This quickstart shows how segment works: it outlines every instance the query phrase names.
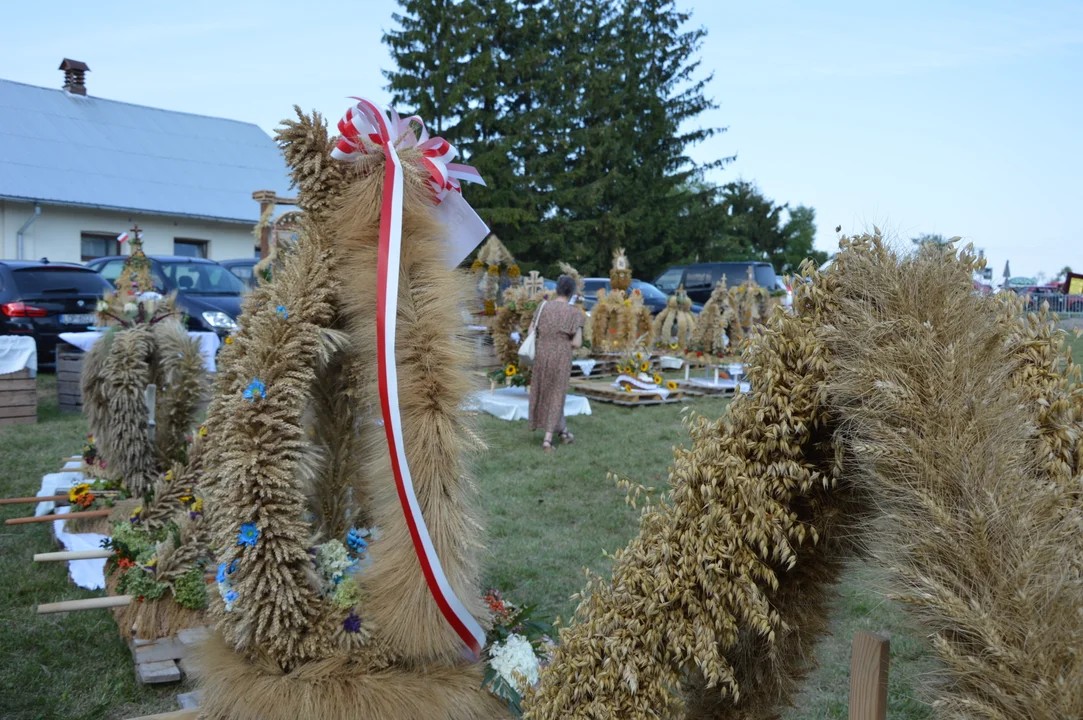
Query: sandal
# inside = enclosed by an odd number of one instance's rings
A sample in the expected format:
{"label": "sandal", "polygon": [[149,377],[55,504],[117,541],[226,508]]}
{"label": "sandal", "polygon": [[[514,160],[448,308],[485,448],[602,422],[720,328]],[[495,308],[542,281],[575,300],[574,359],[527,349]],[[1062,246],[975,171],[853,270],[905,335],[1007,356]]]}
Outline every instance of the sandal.
{"label": "sandal", "polygon": [[567,431],[560,432],[560,436],[562,443],[566,445],[574,443],[575,436]]}
{"label": "sandal", "polygon": [[543,441],[542,446],[543,450],[547,453],[551,453],[553,450],[553,446],[551,441]]}

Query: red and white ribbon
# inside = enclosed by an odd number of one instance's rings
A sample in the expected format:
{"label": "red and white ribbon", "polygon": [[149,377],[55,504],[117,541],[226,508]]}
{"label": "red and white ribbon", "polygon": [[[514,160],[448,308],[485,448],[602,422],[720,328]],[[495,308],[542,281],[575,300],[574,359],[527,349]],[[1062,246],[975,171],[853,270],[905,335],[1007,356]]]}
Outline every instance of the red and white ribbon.
{"label": "red and white ribbon", "polygon": [[[402,118],[392,109],[388,115],[367,99],[353,98],[358,101],[338,124],[342,136],[331,153],[336,159],[349,160],[371,151],[365,140],[381,148],[386,160],[379,235],[377,278],[377,350],[379,391],[383,423],[391,456],[391,465],[400,501],[425,579],[442,614],[477,659],[486,641],[484,630],[451,588],[434,547],[416,495],[405,451],[399,400],[395,346],[398,290],[401,257],[403,184],[402,166],[397,149],[418,147],[422,152],[421,162],[428,171],[435,202],[440,203],[449,191],[460,192],[460,180],[483,183],[475,168],[451,163],[456,153],[455,148],[442,138],[430,138],[423,122],[417,116]],[[420,135],[415,135],[414,122],[420,127]]]}

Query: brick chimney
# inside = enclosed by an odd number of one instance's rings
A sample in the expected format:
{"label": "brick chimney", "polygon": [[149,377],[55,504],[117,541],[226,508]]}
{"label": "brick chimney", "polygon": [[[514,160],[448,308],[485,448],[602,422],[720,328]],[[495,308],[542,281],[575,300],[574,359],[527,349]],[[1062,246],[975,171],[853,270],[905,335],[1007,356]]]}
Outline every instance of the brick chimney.
{"label": "brick chimney", "polygon": [[87,92],[85,82],[85,73],[91,69],[83,62],[65,58],[60,65],[59,69],[65,71],[63,89],[70,93],[78,95],[86,96]]}

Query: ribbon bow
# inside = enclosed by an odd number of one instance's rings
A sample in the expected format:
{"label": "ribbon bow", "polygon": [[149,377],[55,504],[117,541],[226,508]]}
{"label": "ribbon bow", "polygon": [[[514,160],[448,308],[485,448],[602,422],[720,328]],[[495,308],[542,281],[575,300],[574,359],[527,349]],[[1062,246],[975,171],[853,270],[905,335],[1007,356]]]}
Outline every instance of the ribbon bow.
{"label": "ribbon bow", "polygon": [[[439,213],[458,203],[463,205],[456,210],[461,216],[466,211],[477,220],[477,225],[464,224],[467,242],[452,251],[453,267],[466,255],[454,256],[469,244],[468,254],[488,231],[461,197],[460,181],[485,183],[473,167],[451,163],[457,152],[444,138],[430,137],[422,119],[416,116],[402,118],[392,109],[388,115],[367,99],[353,98],[358,102],[348,110],[338,125],[341,136],[331,154],[334,159],[349,160],[370,152],[365,140],[382,149],[386,160],[380,223],[377,272],[377,349],[378,379],[382,418],[390,452],[391,466],[400,502],[422,570],[431,593],[445,619],[477,659],[485,643],[484,630],[451,588],[436,552],[417,498],[405,452],[399,399],[395,347],[398,289],[401,257],[403,181],[399,149],[418,148],[437,206],[447,199]],[[420,127],[420,134],[415,134],[414,122]]]}
{"label": "ribbon bow", "polygon": [[[485,182],[474,167],[451,162],[457,155],[457,149],[442,137],[431,137],[424,122],[417,114],[403,118],[392,108],[387,114],[370,101],[354,97],[358,102],[348,110],[338,124],[340,138],[331,154],[334,159],[349,160],[368,152],[362,139],[367,139],[374,145],[392,148],[396,151],[408,148],[418,148],[421,152],[421,163],[429,172],[429,180],[435,200],[439,204],[450,190],[461,194],[461,181],[477,183],[484,186]],[[420,133],[415,133],[413,123],[420,127]]]}

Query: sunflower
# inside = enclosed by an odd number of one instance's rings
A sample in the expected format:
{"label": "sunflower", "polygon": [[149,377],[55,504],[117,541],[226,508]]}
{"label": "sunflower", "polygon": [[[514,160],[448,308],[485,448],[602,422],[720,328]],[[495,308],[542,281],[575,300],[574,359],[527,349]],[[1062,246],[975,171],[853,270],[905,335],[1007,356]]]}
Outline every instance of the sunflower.
{"label": "sunflower", "polygon": [[636,352],[634,355],[634,359],[637,361],[641,361],[645,358],[642,352]]}
{"label": "sunflower", "polygon": [[655,385],[660,385],[663,383],[663,379],[661,375],[657,373],[653,375],[652,379]]}
{"label": "sunflower", "polygon": [[471,271],[476,271],[481,269],[485,267],[485,263],[479,258],[475,259],[471,266]]}
{"label": "sunflower", "polygon": [[487,273],[492,276],[499,276],[499,266],[495,264],[490,264],[487,269]]}
{"label": "sunflower", "polygon": [[69,503],[78,503],[81,497],[89,493],[90,487],[89,483],[82,483],[71,488],[68,492]]}
{"label": "sunflower", "polygon": [[233,343],[233,339],[232,336],[228,336],[224,339],[225,344],[229,345]]}
{"label": "sunflower", "polygon": [[512,264],[508,269],[507,273],[509,278],[517,278],[521,276],[521,270],[517,264]]}
{"label": "sunflower", "polygon": [[623,389],[627,392],[631,392],[633,387],[629,384],[623,385]]}
{"label": "sunflower", "polygon": [[675,342],[674,343],[670,343],[669,347],[673,350],[677,350],[679,347],[679,343]]}
{"label": "sunflower", "polygon": [[641,363],[639,367],[641,372],[645,373],[649,370],[650,364],[650,363],[645,361]]}
{"label": "sunflower", "polygon": [[671,380],[666,383],[666,389],[672,391],[677,390],[678,386],[676,381]]}
{"label": "sunflower", "polygon": [[518,371],[514,364],[510,364],[505,368],[504,373],[506,377],[512,377],[516,375]]}

